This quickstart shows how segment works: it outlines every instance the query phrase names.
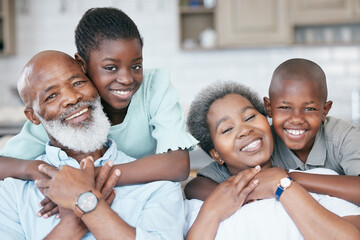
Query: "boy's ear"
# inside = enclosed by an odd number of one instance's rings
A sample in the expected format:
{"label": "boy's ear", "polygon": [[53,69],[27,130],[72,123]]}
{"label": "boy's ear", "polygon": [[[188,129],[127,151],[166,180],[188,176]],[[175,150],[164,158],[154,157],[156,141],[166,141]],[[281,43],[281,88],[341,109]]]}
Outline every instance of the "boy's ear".
{"label": "boy's ear", "polygon": [[25,114],[28,120],[32,122],[33,124],[38,125],[40,124],[40,121],[35,114],[33,110],[34,109],[32,109],[28,107],[26,107],[24,111]]}
{"label": "boy's ear", "polygon": [[216,150],[215,149],[211,149],[209,152],[209,153],[213,159],[217,162],[218,162],[219,165],[223,165],[224,163],[224,162],[220,157]]}
{"label": "boy's ear", "polygon": [[80,65],[84,73],[86,73],[86,63],[82,57],[77,53],[75,53],[75,59]]}
{"label": "boy's ear", "polygon": [[272,118],[271,103],[269,98],[268,97],[264,97],[263,99],[266,110],[269,117]]}
{"label": "boy's ear", "polygon": [[326,117],[332,106],[332,101],[327,101],[324,105],[323,113],[322,118],[322,122],[324,122]]}

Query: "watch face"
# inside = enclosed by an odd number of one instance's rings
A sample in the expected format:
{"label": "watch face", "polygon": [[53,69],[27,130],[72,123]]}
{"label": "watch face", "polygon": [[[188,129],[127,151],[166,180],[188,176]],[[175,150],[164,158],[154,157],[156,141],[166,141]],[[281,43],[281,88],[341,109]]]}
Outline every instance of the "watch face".
{"label": "watch face", "polygon": [[98,201],[97,197],[91,192],[86,192],[84,193],[83,193],[79,196],[77,204],[78,206],[84,213],[92,211],[97,205]]}
{"label": "watch face", "polygon": [[288,178],[282,178],[280,182],[280,185],[285,188],[290,186],[291,182],[292,181]]}

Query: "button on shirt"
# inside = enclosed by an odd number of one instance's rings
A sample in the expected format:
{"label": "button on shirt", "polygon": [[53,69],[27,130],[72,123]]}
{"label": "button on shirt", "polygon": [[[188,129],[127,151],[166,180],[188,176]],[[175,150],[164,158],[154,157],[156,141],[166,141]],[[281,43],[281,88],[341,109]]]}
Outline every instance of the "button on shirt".
{"label": "button on shirt", "polygon": [[[150,183],[116,187],[116,197],[113,202],[112,209],[125,221],[132,226],[136,228],[136,239],[183,239],[183,234],[185,221],[183,201],[180,184],[168,181],[158,181]],[[61,221],[53,216],[49,218],[45,219],[36,215],[40,209],[39,204],[44,197],[35,185],[33,181],[25,181],[11,178],[7,178],[0,184],[0,233],[1,239],[42,239]],[[77,161],[67,156],[67,154],[59,148],[48,145],[46,147],[46,155],[39,156],[38,160],[42,160],[56,167],[67,165],[77,168],[80,166]],[[114,164],[118,164],[130,162],[134,160],[123,153],[117,150],[116,145],[112,140],[108,140],[106,144],[108,149],[102,158],[95,161],[95,166],[102,166],[109,160],[113,160]],[[91,233],[84,235],[84,239],[95,239]]]}

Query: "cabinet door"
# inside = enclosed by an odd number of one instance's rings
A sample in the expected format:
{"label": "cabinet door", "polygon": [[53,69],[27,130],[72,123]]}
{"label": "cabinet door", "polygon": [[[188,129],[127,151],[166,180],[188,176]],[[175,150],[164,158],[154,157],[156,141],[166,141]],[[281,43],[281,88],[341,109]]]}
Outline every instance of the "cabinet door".
{"label": "cabinet door", "polygon": [[354,21],[356,20],[354,18],[355,12],[356,3],[360,0],[291,0],[291,19],[294,24],[323,24],[346,23]]}
{"label": "cabinet door", "polygon": [[289,44],[292,40],[292,31],[289,23],[288,8],[288,0],[223,0],[217,1],[216,12],[216,27],[218,34],[218,43],[220,47],[241,46],[253,46],[279,44]]}

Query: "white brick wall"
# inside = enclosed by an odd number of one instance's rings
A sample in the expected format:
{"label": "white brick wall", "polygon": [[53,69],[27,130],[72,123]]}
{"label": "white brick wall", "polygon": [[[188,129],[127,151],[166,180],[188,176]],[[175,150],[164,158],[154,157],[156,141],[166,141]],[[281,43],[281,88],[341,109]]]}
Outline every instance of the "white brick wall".
{"label": "white brick wall", "polygon": [[[329,99],[334,101],[333,107],[329,114],[349,120],[351,116],[351,91],[356,88],[360,88],[360,46],[346,46],[310,47],[302,46],[267,48],[234,49],[207,51],[184,52],[179,50],[178,37],[177,0],[171,0],[78,0],[74,1],[66,0],[16,0],[16,55],[8,57],[0,57],[0,106],[17,105],[21,104],[18,99],[9,93],[8,89],[16,84],[17,77],[22,68],[32,55],[42,50],[51,49],[60,50],[73,55],[75,50],[73,33],[76,25],[81,16],[88,8],[96,6],[113,6],[123,9],[137,24],[145,40],[144,51],[144,64],[146,68],[167,68],[171,71],[172,81],[178,90],[181,101],[185,106],[189,105],[195,94],[206,84],[221,79],[237,80],[255,89],[261,97],[267,94],[267,89],[273,70],[282,62],[290,58],[301,57],[310,59],[318,63],[326,72],[328,80]],[[61,13],[61,2],[65,3],[66,11]]]}

